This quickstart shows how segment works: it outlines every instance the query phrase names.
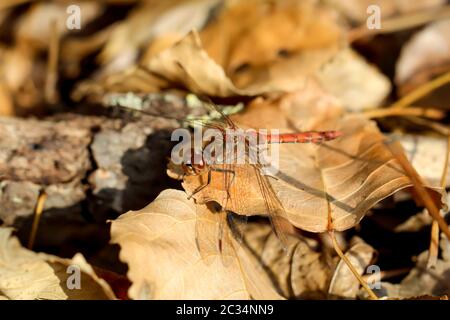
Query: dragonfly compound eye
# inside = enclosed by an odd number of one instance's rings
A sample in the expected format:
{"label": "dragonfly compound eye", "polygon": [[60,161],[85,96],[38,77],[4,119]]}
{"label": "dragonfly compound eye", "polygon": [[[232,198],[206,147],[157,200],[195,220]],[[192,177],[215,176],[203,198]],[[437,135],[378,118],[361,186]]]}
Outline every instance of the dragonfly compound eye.
{"label": "dragonfly compound eye", "polygon": [[206,167],[206,164],[201,153],[192,153],[191,157],[182,164],[183,169],[186,174],[191,175],[201,174]]}

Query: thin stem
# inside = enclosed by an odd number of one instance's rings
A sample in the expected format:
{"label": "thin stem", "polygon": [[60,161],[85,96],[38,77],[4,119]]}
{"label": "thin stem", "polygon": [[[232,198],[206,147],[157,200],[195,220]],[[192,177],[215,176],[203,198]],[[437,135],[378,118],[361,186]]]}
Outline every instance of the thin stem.
{"label": "thin stem", "polygon": [[448,169],[450,157],[450,133],[447,137],[447,150],[444,162],[444,165],[442,173],[441,178],[440,184],[442,188],[446,188],[447,181]]}
{"label": "thin stem", "polygon": [[417,117],[413,116],[407,118],[408,121],[412,122],[421,126],[424,126],[442,135],[447,136],[450,134],[450,130],[448,127],[437,122],[430,121],[430,120]]}
{"label": "thin stem", "polygon": [[378,297],[368,285],[367,283],[358,272],[354,267],[350,261],[345,255],[342,251],[338,244],[335,236],[333,231],[330,231],[329,234],[332,241],[333,246],[335,250],[341,259],[346,263],[350,270],[354,275],[369,295],[370,299],[374,300],[378,300]]}
{"label": "thin stem", "polygon": [[441,119],[445,117],[445,112],[441,110],[436,109],[419,107],[401,108],[395,108],[370,109],[363,112],[364,116],[368,118],[379,118],[393,116],[416,116],[428,118],[433,119]]}
{"label": "thin stem", "polygon": [[431,236],[428,255],[427,262],[427,268],[435,268],[437,263],[438,256],[439,250],[439,225],[437,221],[433,219],[431,231]]}
{"label": "thin stem", "polygon": [[412,166],[404,154],[401,147],[397,142],[392,144],[387,144],[387,146],[404,170],[407,176],[409,177],[418,196],[422,201],[428,211],[433,218],[433,219],[437,221],[441,230],[447,237],[450,241],[450,230],[448,226],[443,218],[440,214],[439,210],[428,192],[423,185],[420,177],[416,171]]}
{"label": "thin stem", "polygon": [[35,210],[35,214],[29,239],[27,248],[31,250],[33,247],[37,232],[40,220],[44,207],[45,202],[47,198],[47,195],[43,190],[39,195],[37,203]]}
{"label": "thin stem", "polygon": [[414,102],[425,96],[431,92],[444,85],[450,82],[450,71],[436,78],[431,81],[424,84],[412,91],[396,102],[391,105],[390,104],[390,108],[404,108],[410,105]]}
{"label": "thin stem", "polygon": [[[405,274],[411,271],[411,268],[402,268],[400,269],[390,270],[384,271],[380,271],[380,279],[384,279],[383,280],[401,275]],[[373,276],[373,274],[368,274],[361,277],[366,281],[369,281]]]}
{"label": "thin stem", "polygon": [[[439,249],[439,239],[440,237],[439,226],[436,220],[433,220],[431,231],[431,239],[429,249],[429,254],[427,264],[427,268],[431,268],[436,266]],[[442,172],[440,184],[443,189],[445,189],[447,180],[450,152],[450,134],[447,137],[447,146],[446,153],[443,170]]]}

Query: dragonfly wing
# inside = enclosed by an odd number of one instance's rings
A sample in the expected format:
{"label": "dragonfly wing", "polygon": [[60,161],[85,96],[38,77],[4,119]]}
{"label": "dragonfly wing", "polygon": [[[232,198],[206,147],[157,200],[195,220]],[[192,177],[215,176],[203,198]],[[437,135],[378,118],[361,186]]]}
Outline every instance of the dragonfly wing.
{"label": "dragonfly wing", "polygon": [[245,227],[248,221],[248,217],[244,215],[230,214],[228,214],[228,223],[231,233],[235,240],[237,240],[239,244],[243,244],[244,238]]}
{"label": "dragonfly wing", "polygon": [[230,266],[237,258],[235,250],[233,245],[232,240],[233,235],[228,223],[227,223],[229,215],[224,209],[220,213],[221,219],[220,217],[219,230],[218,238],[219,240],[219,250],[221,257],[223,265],[226,267]]}
{"label": "dragonfly wing", "polygon": [[195,234],[197,248],[203,261],[208,265],[214,262],[219,255],[222,262],[225,267],[229,266],[236,259],[236,255],[230,236],[230,230],[226,222],[227,220],[225,211],[221,209],[217,212],[214,212],[210,210],[199,210],[198,208],[195,229]]}
{"label": "dragonfly wing", "polygon": [[292,226],[290,223],[284,208],[282,204],[276,195],[271,185],[266,176],[261,173],[259,166],[253,165],[258,182],[261,193],[263,197],[268,215],[273,228],[276,235],[280,241],[284,250],[287,250],[289,244],[288,240],[287,233],[292,230]]}
{"label": "dragonfly wing", "polygon": [[207,109],[216,113],[219,115],[219,121],[227,125],[226,126],[226,127],[234,129],[236,128],[236,126],[233,121],[218,108],[217,105],[212,102],[209,98],[205,96],[201,96],[202,101],[206,101],[204,105]]}
{"label": "dragonfly wing", "polygon": [[218,221],[214,214],[208,210],[204,210],[201,206],[197,206],[197,210],[195,226],[195,235],[196,245],[202,259],[207,265],[211,264],[214,260],[218,254],[217,247],[217,240],[215,236],[217,234],[218,226]]}

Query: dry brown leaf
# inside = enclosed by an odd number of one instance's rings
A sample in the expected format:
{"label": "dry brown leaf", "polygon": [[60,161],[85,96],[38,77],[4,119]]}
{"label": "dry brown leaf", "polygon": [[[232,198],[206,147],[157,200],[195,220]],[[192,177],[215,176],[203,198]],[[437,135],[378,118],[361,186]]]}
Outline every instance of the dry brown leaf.
{"label": "dry brown leaf", "polygon": [[258,74],[245,83],[245,87],[237,87],[226,74],[221,66],[212,60],[203,48],[197,33],[193,32],[171,48],[162,52],[144,65],[151,72],[160,75],[175,83],[183,83],[190,91],[214,96],[255,95],[268,92],[287,91],[293,91],[304,87],[308,79],[328,60],[335,54],[337,50],[311,50],[299,55],[283,60],[269,68],[262,68],[262,74]]}
{"label": "dry brown leaf", "polygon": [[290,66],[281,69],[288,72],[281,79],[270,75],[258,83],[253,83],[245,88],[237,88],[225,73],[221,66],[214,62],[203,49],[198,35],[194,32],[189,34],[188,36],[171,48],[162,52],[151,60],[146,65],[147,69],[155,74],[162,75],[173,83],[183,83],[191,92],[217,96],[254,95],[267,92],[286,91],[293,90],[304,87],[307,77],[318,69],[324,60],[320,59],[315,59],[321,54],[317,52],[308,54],[295,60],[284,62]]}
{"label": "dry brown leaf", "polygon": [[[82,254],[78,253],[71,259],[65,259],[54,256],[40,253],[39,256],[43,258],[51,267],[60,280],[60,284],[64,290],[68,297],[68,299],[75,300],[109,300],[116,299],[115,295],[107,282],[99,277],[97,275],[93,268],[85,259]],[[71,289],[73,290],[64,289],[70,275],[67,271],[68,266],[77,266],[81,272],[81,278],[80,282],[81,286],[81,290]]]}
{"label": "dry brown leaf", "polygon": [[433,221],[433,219],[426,210],[423,210],[423,211],[419,213],[414,215],[408,219],[404,222],[395,227],[394,231],[397,232],[417,232],[419,231],[426,226],[430,226]]}
{"label": "dry brown leaf", "polygon": [[[420,175],[427,181],[433,185],[439,185],[441,180],[442,172],[444,171],[445,157],[445,151],[447,147],[447,137],[440,137],[417,135],[404,135],[399,137],[399,140],[403,147],[408,158],[408,159]],[[446,179],[447,183],[446,186],[450,186],[450,164],[448,164],[447,178]]]}
{"label": "dry brown leaf", "polygon": [[0,50],[0,67],[3,78],[5,83],[13,92],[17,92],[21,86],[25,83],[26,79],[30,76],[32,67],[32,58],[29,51],[26,47],[16,46],[16,47]]}
{"label": "dry brown leaf", "polygon": [[26,109],[30,107],[35,107],[43,98],[43,92],[37,89],[37,87],[43,84],[45,72],[43,72],[44,65],[42,61],[34,60],[34,52],[29,48],[27,44],[19,43],[20,44],[13,47],[1,49],[0,52],[0,71],[3,76],[3,85],[11,92],[14,109],[14,113],[20,109]]}
{"label": "dry brown leaf", "polygon": [[54,273],[53,269],[42,259],[36,254],[22,247],[17,238],[11,237],[12,229],[0,228],[0,275],[0,293],[10,299],[67,299],[67,296],[60,285],[60,280]]}
{"label": "dry brown leaf", "polygon": [[[104,64],[109,63],[114,64],[114,67],[109,66],[107,71],[122,70],[134,63],[137,57],[139,49],[145,44],[150,42],[154,39],[169,34],[177,34],[179,39],[184,36],[193,29],[198,29],[202,27],[208,17],[210,11],[220,0],[193,0],[187,1],[174,0],[170,1],[147,1],[136,7],[125,20],[117,25],[99,56],[100,61]],[[150,51],[155,51],[155,49],[147,49]]]}
{"label": "dry brown leaf", "polygon": [[[356,225],[373,205],[392,194],[413,184],[386,146],[387,140],[380,132],[375,123],[357,115],[342,114],[342,110],[338,105],[323,104],[334,100],[324,97],[325,93],[317,91],[312,96],[301,92],[289,95],[281,101],[270,101],[256,100],[243,115],[237,118],[238,123],[245,123],[244,127],[263,128],[277,128],[282,132],[293,131],[290,127],[283,126],[283,122],[295,126],[298,131],[313,130],[341,130],[344,134],[340,138],[320,145],[312,144],[288,144],[279,147],[279,168],[276,179],[269,177],[272,186],[285,209],[289,221],[298,228],[312,232],[323,232],[331,230],[343,231]],[[248,215],[265,214],[265,204],[254,178],[253,168],[240,164],[236,169],[234,181],[230,188],[231,199],[226,208],[239,214]],[[210,184],[194,196],[201,204],[212,200],[221,203],[227,197],[221,176],[213,174]],[[185,177],[183,187],[191,193],[207,181],[205,175]],[[280,119],[276,123],[270,119]],[[271,113],[278,115],[271,118]]]}
{"label": "dry brown leaf", "polygon": [[[16,237],[11,236],[12,228],[0,228],[0,294],[9,299],[17,300],[28,299],[49,299],[53,300],[68,299],[114,299],[114,295],[108,285],[102,280],[97,277],[91,267],[84,259],[81,254],[75,255],[73,259],[63,259],[53,256],[45,254],[39,254],[23,248]],[[81,289],[69,289],[66,283],[71,274],[66,271],[69,265],[77,266],[81,272]]]}
{"label": "dry brown leaf", "polygon": [[405,45],[397,62],[395,80],[401,94],[405,94],[420,85],[428,81],[435,76],[445,72],[450,69],[450,19],[438,21],[431,24],[414,35]]}
{"label": "dry brown leaf", "polygon": [[347,49],[342,51],[338,54],[318,72],[318,79],[326,90],[342,101],[342,105],[348,110],[353,111],[358,111],[379,106],[391,91],[391,85],[389,79],[381,73],[373,66],[368,64],[364,59],[351,49]]}
{"label": "dry brown leaf", "polygon": [[[347,298],[356,298],[360,287],[360,283],[343,260],[340,260],[337,266],[330,284],[329,290],[329,294],[336,297]],[[361,240],[361,241],[352,246],[345,254],[359,274],[363,275],[367,267],[374,257],[375,251],[372,247]]]}
{"label": "dry brown leaf", "polygon": [[[203,48],[200,38],[196,32],[192,32],[172,47],[161,52],[155,56],[151,55],[140,63],[150,72],[143,75],[145,82],[158,83],[159,79],[152,76],[153,73],[173,83],[181,83],[192,92],[214,96],[255,95],[268,92],[287,91],[292,91],[303,87],[308,78],[312,76],[317,70],[337,52],[339,45],[335,40],[332,45],[321,48],[312,48],[287,59],[283,59],[272,65],[254,69],[249,73],[240,73],[238,81],[239,85],[233,82],[224,71],[223,67],[216,63]],[[144,88],[137,81],[134,88],[129,79],[138,79],[136,70],[131,70],[125,75],[113,75],[108,78],[96,83],[85,83],[75,94],[79,97],[104,91],[113,91],[118,89],[122,91],[140,91]],[[127,83],[126,90],[115,84]],[[147,87],[147,92],[152,89]],[[158,86],[152,90],[158,90]]]}
{"label": "dry brown leaf", "polygon": [[[177,190],[165,190],[150,204],[141,210],[128,212],[111,223],[111,241],[121,246],[120,259],[128,264],[128,278],[133,282],[128,295],[133,299],[247,299],[251,297],[262,299],[277,299],[281,298],[276,292],[267,276],[261,268],[257,266],[255,259],[248,255],[243,248],[235,248],[238,257],[230,257],[231,263],[225,267],[218,252],[203,260],[196,245],[195,229],[197,210],[206,211],[204,206],[197,208],[193,201],[188,201],[185,193]],[[210,246],[217,243],[216,220],[202,214],[205,224],[210,223],[210,229],[203,228],[203,237],[209,239]]]}
{"label": "dry brown leaf", "polygon": [[450,262],[447,260],[438,259],[435,268],[427,268],[428,252],[427,250],[419,255],[416,266],[409,274],[406,278],[402,280],[400,284],[393,284],[386,282],[382,282],[380,292],[390,298],[408,298],[417,296],[428,295],[437,296],[450,294]]}
{"label": "dry brown leaf", "polygon": [[229,76],[234,80],[234,72],[241,66],[265,66],[283,59],[280,53],[294,54],[303,51],[326,48],[335,46],[342,35],[341,27],[337,24],[336,17],[330,10],[314,1],[300,1],[285,0],[274,2],[262,0],[243,1],[231,2],[212,23],[211,23],[199,34],[205,49],[213,60],[221,65]]}
{"label": "dry brown leaf", "polygon": [[[66,26],[66,21],[69,15],[66,11],[70,3],[40,2],[32,5],[31,9],[24,15],[21,17],[17,27],[15,37],[19,43],[26,43],[27,48],[47,49],[51,38],[50,35],[52,31],[51,26],[52,22],[55,21],[57,25],[58,34],[61,36],[71,31]],[[85,26],[102,12],[102,7],[99,3],[83,1],[85,2],[76,3],[80,8],[82,15],[82,19],[80,19],[81,27]]]}
{"label": "dry brown leaf", "polygon": [[248,245],[253,254],[258,257],[276,285],[286,298],[295,299],[322,299],[326,297],[328,284],[331,277],[331,269],[321,252],[317,241],[300,236],[291,239],[293,240],[288,248],[284,249],[281,243],[272,230],[269,224],[255,223],[249,223],[244,231],[245,244]]}

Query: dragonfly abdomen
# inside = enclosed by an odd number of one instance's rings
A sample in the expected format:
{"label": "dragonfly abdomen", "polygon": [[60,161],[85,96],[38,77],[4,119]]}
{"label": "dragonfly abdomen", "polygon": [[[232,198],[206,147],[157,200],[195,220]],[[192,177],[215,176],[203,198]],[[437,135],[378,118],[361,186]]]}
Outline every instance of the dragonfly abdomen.
{"label": "dragonfly abdomen", "polygon": [[333,140],[341,136],[343,134],[339,131],[312,131],[308,132],[296,133],[291,133],[277,134],[267,135],[266,138],[267,143],[316,143]]}

